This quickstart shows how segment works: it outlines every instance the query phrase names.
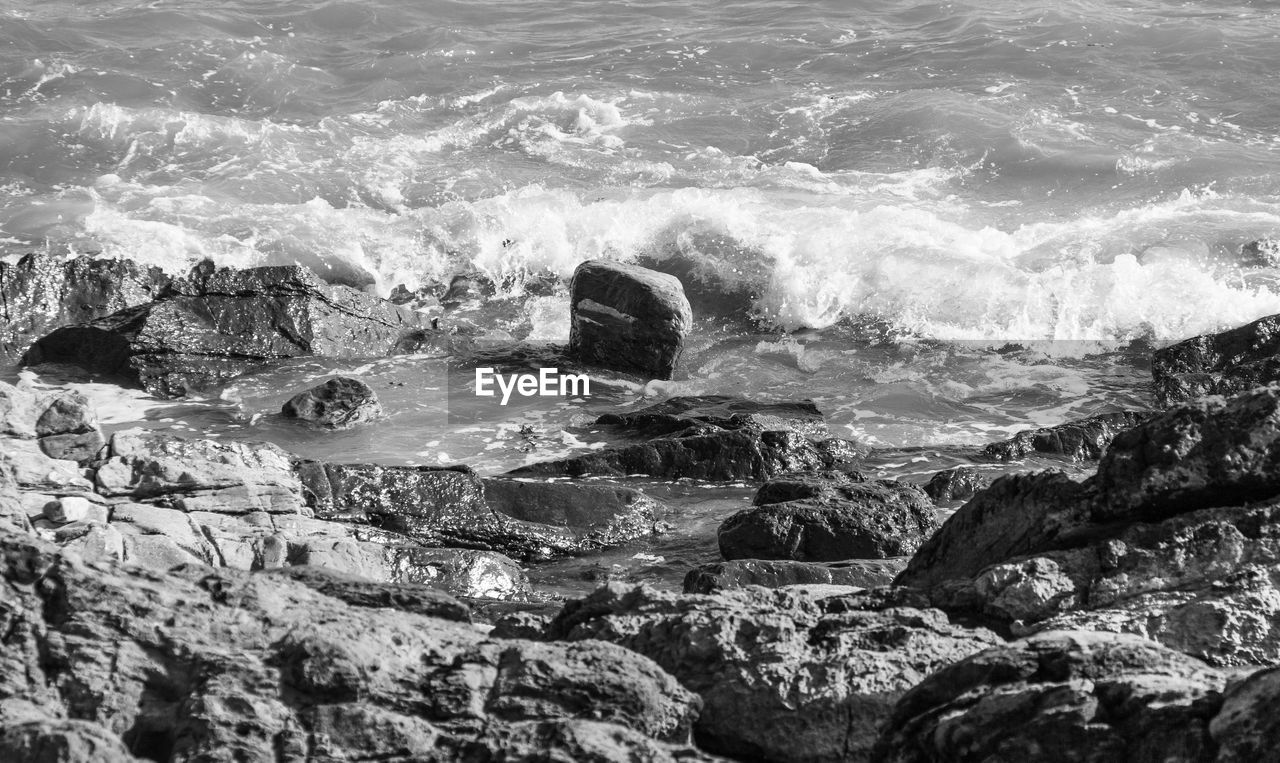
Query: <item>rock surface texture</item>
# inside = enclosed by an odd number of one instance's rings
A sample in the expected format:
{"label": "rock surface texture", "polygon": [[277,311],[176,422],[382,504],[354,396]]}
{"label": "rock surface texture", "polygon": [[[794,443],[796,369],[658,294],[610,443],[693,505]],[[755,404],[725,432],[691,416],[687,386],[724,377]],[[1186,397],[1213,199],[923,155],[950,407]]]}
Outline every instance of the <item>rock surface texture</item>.
{"label": "rock surface texture", "polygon": [[92,372],[129,380],[158,395],[177,396],[211,387],[276,360],[311,355],[339,358],[368,357],[391,354],[407,334],[425,329],[423,316],[348,287],[327,285],[309,270],[296,266],[271,266],[242,270],[214,269],[207,263],[196,267],[188,278],[174,281],[165,295],[155,301],[127,308],[85,324],[56,329],[36,342],[24,357],[24,363],[61,362],[77,364]]}
{"label": "rock surface texture", "polygon": [[1158,350],[1153,356],[1152,371],[1157,399],[1161,404],[1168,405],[1206,395],[1229,395],[1254,387],[1280,381],[1280,316],[1270,316],[1220,333],[1197,336]]}
{"label": "rock surface texture", "polygon": [[384,411],[373,389],[361,380],[347,377],[336,377],[292,397],[282,407],[281,413],[287,418],[297,419],[322,428],[336,430],[347,429],[384,417]]}
{"label": "rock surface texture", "polygon": [[671,379],[683,349],[684,337],[692,325],[691,309],[678,278],[640,267],[599,260],[583,262],[575,271],[571,285],[571,321],[569,353],[583,362],[608,368],[631,371],[660,379]]}

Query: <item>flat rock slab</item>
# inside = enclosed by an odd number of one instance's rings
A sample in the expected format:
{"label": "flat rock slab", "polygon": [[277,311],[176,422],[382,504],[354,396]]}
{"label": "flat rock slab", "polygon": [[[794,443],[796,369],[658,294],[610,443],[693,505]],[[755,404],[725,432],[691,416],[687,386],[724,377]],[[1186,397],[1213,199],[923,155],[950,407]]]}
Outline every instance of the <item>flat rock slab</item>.
{"label": "flat rock slab", "polygon": [[571,321],[569,353],[583,362],[607,368],[636,372],[660,379],[671,379],[682,352],[684,337],[692,325],[692,311],[679,280],[673,276],[639,267],[601,260],[591,260],[577,266],[571,284]]}

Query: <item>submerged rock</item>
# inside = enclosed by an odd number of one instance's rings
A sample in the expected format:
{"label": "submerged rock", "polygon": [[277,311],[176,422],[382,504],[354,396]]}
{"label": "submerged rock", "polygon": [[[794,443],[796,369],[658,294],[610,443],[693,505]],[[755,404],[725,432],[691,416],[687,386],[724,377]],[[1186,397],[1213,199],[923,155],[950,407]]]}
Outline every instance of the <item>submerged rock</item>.
{"label": "submerged rock", "polygon": [[[53,718],[74,717],[110,733],[134,756],[151,759],[493,759],[516,743],[531,757],[564,754],[565,749],[609,750],[620,757],[648,754],[654,759],[675,759],[696,715],[700,701],[651,661],[631,651],[605,643],[570,645],[489,639],[468,624],[405,610],[403,598],[381,596],[352,583],[185,567],[166,574],[104,563],[91,567],[28,536],[0,530],[0,573],[4,578],[6,640],[0,651],[0,692],[8,708],[21,701]],[[16,750],[14,738],[35,732],[44,745],[66,731],[62,728],[7,727],[0,743]],[[456,609],[437,612],[456,618]]]}
{"label": "submerged rock", "polygon": [[681,354],[685,335],[692,326],[691,308],[678,278],[644,268],[600,260],[583,262],[575,271],[571,285],[571,321],[569,353],[583,362],[607,368],[636,372],[660,379],[671,379]]}
{"label": "submerged rock", "polygon": [[374,391],[363,381],[347,377],[336,377],[293,397],[284,404],[281,412],[287,418],[299,419],[323,428],[338,430],[351,428],[383,417],[384,411]]}
{"label": "submerged rock", "polygon": [[1265,317],[1251,323],[1219,333],[1197,336],[1155,351],[1152,361],[1152,371],[1156,396],[1159,403],[1169,405],[1206,395],[1228,395],[1280,380],[1280,315]]}
{"label": "submerged rock", "polygon": [[825,440],[831,437],[824,416],[811,400],[764,403],[728,396],[680,396],[628,413],[606,414],[598,418],[596,423],[626,434],[648,438],[665,437],[680,434],[692,434],[706,429],[723,430],[785,431],[798,433],[815,440]]}
{"label": "submerged rock", "polygon": [[205,389],[280,359],[312,355],[340,358],[370,357],[391,354],[405,334],[425,328],[425,317],[348,287],[326,284],[310,271],[297,266],[271,266],[243,270],[217,269],[205,262],[158,300],[129,308],[85,324],[57,329],[36,342],[24,357],[23,363],[63,362],[77,364],[94,373],[110,375],[133,381],[155,395],[178,396]]}
{"label": "submerged rock", "polygon": [[127,260],[98,259],[82,256],[68,259],[50,254],[32,253],[15,263],[0,262],[0,355],[20,355],[36,340],[56,328],[82,323],[106,316],[125,308],[149,302],[163,293],[172,280],[158,268],[143,267]]}
{"label": "submerged rock", "polygon": [[857,597],[818,597],[804,591],[743,589],[706,596],[668,593],[613,584],[566,606],[547,629],[547,637],[584,643],[600,640],[625,646],[649,657],[702,697],[705,705],[695,724],[695,739],[704,750],[737,758],[782,761],[839,761],[864,759],[897,697],[935,670],[999,642],[991,632],[954,627],[939,611],[897,607],[877,611],[861,609]]}
{"label": "submerged rock", "polygon": [[1209,725],[1222,704],[1225,676],[1198,661],[1149,641],[1130,636],[1082,632],[1054,632],[984,651],[934,673],[899,700],[877,746],[874,759],[880,763],[920,763],[945,760],[1097,761],[1212,761],[1216,752]]}
{"label": "submerged rock", "polygon": [[1073,461],[1097,460],[1101,457],[1110,443],[1121,432],[1139,424],[1149,415],[1136,412],[1126,411],[1096,416],[1056,426],[1020,432],[1008,441],[988,445],[983,451],[983,456],[999,461],[1010,461],[1022,459],[1033,453],[1064,456]]}
{"label": "submerged rock", "polygon": [[889,481],[868,481],[829,480],[803,482],[783,481],[784,488],[767,482],[756,498],[756,504],[797,493],[797,488],[810,488],[814,494],[780,503],[766,503],[736,513],[723,522],[718,531],[719,548],[724,559],[789,559],[797,561],[838,561],[848,559],[875,559],[909,555],[938,528],[936,509],[922,490],[914,485]]}
{"label": "submerged rock", "polygon": [[684,593],[709,594],[724,590],[754,586],[777,588],[796,585],[826,585],[863,588],[872,588],[890,584],[906,563],[904,559],[866,560],[854,560],[832,563],[815,563],[780,560],[743,559],[703,565],[690,570],[683,582]]}

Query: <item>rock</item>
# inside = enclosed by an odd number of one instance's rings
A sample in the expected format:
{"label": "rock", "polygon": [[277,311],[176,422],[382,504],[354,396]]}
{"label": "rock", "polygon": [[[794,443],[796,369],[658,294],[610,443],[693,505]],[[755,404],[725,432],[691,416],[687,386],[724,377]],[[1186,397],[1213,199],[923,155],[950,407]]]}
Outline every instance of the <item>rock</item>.
{"label": "rock", "polygon": [[84,395],[73,392],[58,392],[51,396],[38,394],[25,385],[15,386],[0,382],[0,438],[12,438],[38,441],[40,451],[51,458],[86,463],[96,458],[105,441],[99,428],[96,416]]}
{"label": "rock", "polygon": [[1156,351],[1153,356],[1152,371],[1157,401],[1162,405],[1168,405],[1206,395],[1229,395],[1255,387],[1280,381],[1280,315],[1265,317],[1251,323],[1220,333],[1197,336]]}
{"label": "rock", "polygon": [[649,438],[695,433],[706,428],[727,430],[784,431],[795,432],[820,441],[831,437],[824,416],[811,400],[762,403],[729,396],[687,396],[671,398],[661,403],[627,413],[601,415],[595,424],[613,428],[628,434]]}
{"label": "rock", "polygon": [[337,377],[293,397],[282,406],[282,413],[285,417],[302,420],[323,428],[339,430],[346,429],[383,417],[383,409],[372,388],[360,380],[347,377]]}
{"label": "rock", "polygon": [[[818,492],[815,496],[753,507],[736,513],[723,522],[718,531],[719,548],[724,559],[787,559],[806,562],[817,562],[902,556],[912,554],[938,527],[936,510],[922,490],[914,485],[889,481],[850,482],[834,481],[810,485]],[[785,488],[767,483],[756,497],[756,502],[794,493],[793,483],[784,482]]]}
{"label": "rock", "polygon": [[1101,494],[1092,513],[1097,520],[1165,517],[1200,508],[1261,500],[1280,493],[1280,385],[1250,391],[1227,400],[1211,398],[1182,405],[1118,436],[1099,468],[1094,483]]}
{"label": "rock", "polygon": [[40,719],[0,724],[0,759],[25,763],[81,763],[88,760],[97,763],[134,763],[139,760],[129,753],[120,739],[101,725],[81,720],[50,717],[41,713]]}
{"label": "rock", "polygon": [[84,256],[67,259],[52,255],[32,253],[25,256],[15,264],[0,262],[0,355],[15,355],[23,353],[33,341],[59,327],[77,324],[100,318],[125,308],[146,303],[163,293],[171,279],[158,268],[146,268],[125,260],[94,259]]}
{"label": "rock", "polygon": [[340,600],[354,607],[384,608],[460,622],[471,622],[470,611],[466,605],[435,587],[412,583],[391,584],[357,577],[332,570],[306,565],[270,569],[263,574],[276,575],[300,583],[326,596]]}
{"label": "rock", "polygon": [[695,725],[695,740],[707,751],[742,759],[786,761],[862,760],[875,739],[877,728],[901,694],[935,670],[998,642],[991,632],[953,627],[940,612],[902,607],[873,611],[861,609],[855,596],[817,598],[803,591],[742,589],[706,596],[667,593],[612,584],[581,600],[569,602],[547,630],[548,638],[588,643],[595,639],[623,645],[649,657],[702,697],[705,706]]}
{"label": "rock", "polygon": [[[487,638],[469,624],[385,607],[355,606],[280,574],[252,574],[187,565],[165,573],[107,564],[91,567],[28,536],[0,531],[0,566],[6,638],[0,653],[0,696],[40,707],[49,717],[74,717],[108,730],[135,756],[154,760],[402,759],[496,759],[514,739],[533,757],[574,745],[570,724],[588,721],[625,727],[628,731],[602,734],[620,750],[670,751],[686,738],[700,702],[648,658],[606,643],[568,645]],[[534,734],[527,724],[554,724]]]}
{"label": "rock", "polygon": [[214,270],[206,263],[156,301],[131,307],[82,325],[57,329],[37,341],[22,359],[25,364],[60,362],[78,364],[90,372],[120,377],[158,395],[177,396],[209,388],[276,360],[311,355],[340,358],[372,357],[389,354],[407,333],[424,328],[422,316],[345,286],[326,284],[310,271],[297,266],[260,267],[239,271],[226,269]]}
{"label": "rock", "polygon": [[18,483],[15,477],[12,461],[7,453],[0,451],[0,530],[15,530],[19,532],[32,532],[27,510],[24,506]]}
{"label": "rock", "polygon": [[1280,718],[1273,710],[1280,705],[1280,670],[1273,668],[1259,671],[1226,691],[1221,708],[1209,725],[1210,734],[1217,747],[1216,761],[1220,763],[1246,763],[1273,759],[1280,744]]}
{"label": "rock", "polygon": [[516,723],[494,730],[479,747],[488,751],[501,750],[500,760],[524,761],[543,760],[579,763],[615,763],[619,761],[643,761],[647,763],[695,763],[718,760],[693,749],[658,742],[624,726],[581,720],[569,721],[547,721]]}
{"label": "rock", "polygon": [[1280,266],[1280,242],[1273,238],[1264,238],[1244,244],[1241,248],[1238,264],[1242,267],[1265,267],[1269,268]]}
{"label": "rock", "polygon": [[599,260],[583,262],[575,271],[571,285],[571,321],[569,353],[584,362],[609,368],[640,373],[661,379],[671,379],[681,354],[685,335],[692,326],[692,312],[679,280],[672,276],[643,268]]}
{"label": "rock", "polygon": [[462,598],[503,600],[522,599],[530,596],[531,590],[528,578],[523,569],[513,560],[496,552],[467,549],[438,549],[403,545],[388,549],[393,567],[401,572],[396,578],[403,582],[426,585]]}
{"label": "rock", "polygon": [[748,586],[760,586],[768,588],[817,584],[869,588],[888,585],[905,565],[905,560],[854,560],[827,564],[777,560],[744,559],[703,565],[690,570],[683,582],[684,593],[708,594]]}
{"label": "rock", "polygon": [[364,523],[410,538],[422,545],[459,547],[495,551],[523,559],[570,555],[596,547],[583,542],[567,529],[512,518],[494,512],[485,501],[483,483],[468,467],[409,467],[303,462],[297,468],[319,517]]}
{"label": "rock", "polygon": [[16,386],[0,381],[0,438],[36,439],[35,423],[41,413],[39,396],[26,385]]}
{"label": "rock", "polygon": [[930,498],[939,503],[968,500],[979,491],[989,486],[990,480],[975,470],[965,467],[941,471],[933,475],[923,488]]}
{"label": "rock", "polygon": [[96,472],[97,491],[106,496],[130,498],[137,502],[161,504],[185,512],[205,511],[230,514],[246,514],[259,511],[271,514],[312,514],[305,502],[301,483],[293,470],[292,456],[271,443],[205,439],[188,439],[142,429],[118,431],[112,436],[107,458]]}
{"label": "rock", "polygon": [[618,546],[639,538],[650,536],[662,529],[662,519],[669,510],[639,490],[618,486],[499,479],[483,479],[485,501],[493,511],[523,521],[555,526],[571,531],[584,549]]}
{"label": "rock", "polygon": [[45,518],[55,523],[63,524],[91,519],[102,522],[107,522],[106,507],[100,507],[81,496],[66,496],[45,505],[43,512]]}
{"label": "rock", "polygon": [[1216,746],[1210,735],[1210,723],[1222,703],[1223,675],[1200,662],[1153,643],[1136,637],[1080,632],[1056,632],[989,649],[935,672],[899,700],[873,755],[878,763],[902,763],[947,760],[1105,761],[1213,761]]}
{"label": "rock", "polygon": [[36,441],[11,439],[2,441],[16,480],[22,489],[47,493],[81,492],[91,490],[93,485],[76,462],[51,458],[43,452]]}
{"label": "rock", "polygon": [[781,474],[800,471],[819,471],[855,462],[862,452],[851,442],[834,438],[815,443],[803,435],[791,432],[742,430],[715,430],[708,433],[655,439],[640,443],[596,451],[564,459],[533,464],[510,471],[507,476],[522,477],[586,476],[591,475],[620,477],[642,475],[663,479],[695,479],[720,481],[765,480]]}
{"label": "rock", "polygon": [[125,557],[125,543],[123,534],[116,528],[107,523],[89,520],[84,522],[73,523],[59,529],[55,536],[55,542],[65,551],[74,551],[87,563],[102,563],[123,562]]}
{"label": "rock", "polygon": [[1121,432],[1137,425],[1147,418],[1147,414],[1125,411],[1105,414],[1052,427],[1020,432],[1010,440],[989,445],[983,451],[984,456],[1001,462],[1019,460],[1034,453],[1064,456],[1073,461],[1096,460],[1101,458],[1110,442]]}

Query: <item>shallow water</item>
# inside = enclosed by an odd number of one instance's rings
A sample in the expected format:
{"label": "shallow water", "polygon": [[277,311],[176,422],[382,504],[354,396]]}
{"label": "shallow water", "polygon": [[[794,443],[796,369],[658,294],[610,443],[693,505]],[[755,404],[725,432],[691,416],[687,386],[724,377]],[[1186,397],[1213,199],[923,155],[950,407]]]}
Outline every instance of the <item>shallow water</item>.
{"label": "shallow water", "polygon": [[[217,399],[164,404],[95,387],[113,426],[145,425],[273,440],[306,456],[392,463],[467,463],[488,474],[593,445],[592,416],[676,394],[738,394],[759,399],[814,398],[837,433],[885,449],[868,467],[915,479],[960,460],[951,447],[999,440],[1017,430],[1111,410],[1146,407],[1149,347],[1280,311],[1280,270],[1240,255],[1241,244],[1280,232],[1280,81],[1275,78],[1280,9],[1263,2],[831,2],[695,0],[681,3],[272,0],[38,2],[5,0],[0,21],[0,256],[40,249],[131,257],[178,271],[205,256],[230,265],[297,262],[384,294],[478,271],[498,283],[497,302],[470,313],[476,323],[538,342],[565,338],[568,306],[562,281],[581,260],[605,256],[680,273],[700,319],[678,379],[670,384],[602,374],[591,399],[500,407],[467,396],[468,370],[429,356],[347,364],[309,360],[236,382]],[[367,377],[393,416],[364,430],[320,437],[275,416],[287,395],[338,371]],[[707,550],[707,523],[743,497],[731,491],[726,504],[679,497],[689,516],[666,546],[624,549],[669,560],[626,562],[627,570],[685,564]],[[545,275],[562,280],[549,292],[524,290]]]}

